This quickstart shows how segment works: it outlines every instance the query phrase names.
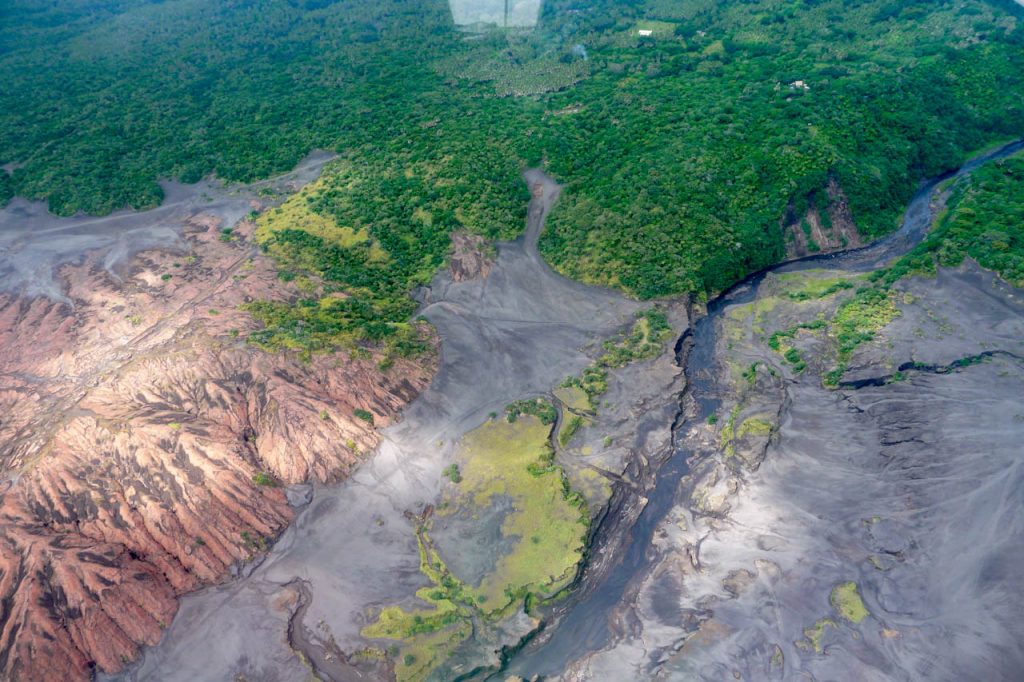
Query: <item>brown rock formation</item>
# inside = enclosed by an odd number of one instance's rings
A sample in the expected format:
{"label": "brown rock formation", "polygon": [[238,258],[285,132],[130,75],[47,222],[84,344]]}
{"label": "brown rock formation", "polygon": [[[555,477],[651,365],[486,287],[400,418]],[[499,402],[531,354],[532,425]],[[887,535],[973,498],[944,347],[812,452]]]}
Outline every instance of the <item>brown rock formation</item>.
{"label": "brown rock formation", "polygon": [[488,251],[493,249],[483,237],[463,231],[452,232],[452,251],[449,258],[449,267],[453,281],[458,282],[487,277],[493,263],[493,255]]}
{"label": "brown rock formation", "polygon": [[814,193],[806,198],[806,209],[799,210],[791,204],[782,221],[783,234],[785,239],[787,258],[794,258],[821,253],[828,253],[843,249],[862,245],[862,239],[855,223],[845,194],[835,178],[830,177],[824,191]]}
{"label": "brown rock formation", "polygon": [[379,440],[373,426],[353,416],[354,409],[368,410],[382,426],[427,384],[430,369],[403,360],[383,374],[373,358],[354,360],[340,353],[304,363],[289,355],[269,355],[248,346],[243,339],[255,323],[238,307],[247,300],[289,296],[272,267],[246,240],[251,224],[235,230],[241,241],[222,242],[215,219],[194,219],[187,254],[143,252],[120,282],[91,259],[61,271],[73,304],[0,295],[0,468],[5,479],[0,486],[0,675],[7,680],[87,679],[94,668],[115,672],[137,655],[140,645],[156,643],[176,612],[178,595],[222,578],[232,565],[262,551],[294,516],[279,483],[338,480]]}

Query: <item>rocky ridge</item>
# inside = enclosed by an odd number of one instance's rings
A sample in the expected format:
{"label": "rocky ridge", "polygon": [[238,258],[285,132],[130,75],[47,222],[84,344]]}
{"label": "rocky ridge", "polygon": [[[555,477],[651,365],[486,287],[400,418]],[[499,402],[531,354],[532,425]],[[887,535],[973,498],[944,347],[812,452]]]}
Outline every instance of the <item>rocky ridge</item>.
{"label": "rocky ridge", "polygon": [[248,240],[253,226],[244,222],[227,234],[219,217],[197,213],[187,222],[182,249],[140,252],[121,276],[108,272],[98,251],[59,269],[67,300],[0,293],[0,466],[6,477],[0,502],[0,604],[0,675],[9,680],[88,679],[93,669],[116,672],[137,655],[140,645],[155,644],[176,613],[178,596],[220,579],[261,552],[295,515],[284,486],[307,481],[327,482],[343,478],[380,440],[375,427],[384,425],[429,382],[431,367],[399,359],[387,373],[378,369],[375,358],[353,359],[344,354],[323,355],[306,364],[287,354],[271,355],[248,346],[243,339],[255,324],[239,307],[251,300],[294,296]]}

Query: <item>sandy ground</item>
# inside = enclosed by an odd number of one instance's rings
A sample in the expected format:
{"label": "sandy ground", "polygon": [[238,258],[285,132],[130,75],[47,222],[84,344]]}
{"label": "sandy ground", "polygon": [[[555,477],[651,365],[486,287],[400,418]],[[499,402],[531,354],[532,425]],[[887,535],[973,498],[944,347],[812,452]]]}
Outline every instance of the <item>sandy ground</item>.
{"label": "sandy ground", "polygon": [[257,193],[295,190],[318,176],[322,166],[334,156],[326,152],[313,152],[289,173],[247,186],[226,186],[216,181],[204,181],[191,185],[167,181],[161,182],[166,199],[159,207],[146,211],[125,210],[101,217],[78,215],[72,218],[60,218],[49,213],[45,203],[16,198],[0,211],[0,291],[23,294],[26,298],[41,295],[71,303],[55,276],[61,265],[81,262],[87,253],[102,252],[104,268],[122,278],[130,261],[138,253],[149,250],[171,251],[185,249],[181,231],[192,217],[200,213],[216,217],[225,226],[232,226],[256,207]]}
{"label": "sandy ground", "polygon": [[[248,680],[306,679],[309,673],[289,648],[285,636],[290,609],[274,607],[289,602],[287,585],[299,578],[312,596],[303,616],[304,640],[318,640],[324,648],[352,652],[368,645],[359,635],[373,608],[409,598],[425,581],[419,570],[413,523],[406,517],[437,501],[443,480],[441,472],[459,438],[515,399],[547,393],[564,378],[583,369],[599,349],[598,341],[630,325],[641,305],[613,292],[574,283],[552,272],[537,255],[536,244],[546,216],[560,189],[541,173],[531,172],[526,175],[533,191],[527,231],[518,241],[498,244],[498,257],[486,279],[453,282],[449,273],[441,273],[422,295],[422,313],[436,327],[441,337],[440,369],[431,387],[407,409],[402,422],[386,430],[380,451],[339,487],[317,489],[312,501],[261,564],[242,580],[187,597],[160,646],[148,650],[142,662],[126,679],[192,680],[233,678],[241,674]],[[622,445],[606,464],[619,470],[634,448],[664,449],[670,437],[672,403],[681,388],[681,372],[670,360],[658,359],[630,371],[659,373],[662,382],[647,382],[650,392],[619,401],[624,389],[614,381],[609,395],[616,397],[616,408],[608,410],[609,428],[629,431],[617,440]],[[637,429],[646,411],[660,423]],[[345,666],[337,666],[331,676],[344,676]],[[672,318],[685,329],[685,315]],[[329,659],[318,667],[328,672]]]}
{"label": "sandy ground", "polygon": [[[729,466],[720,453],[701,463],[684,486],[680,503],[664,522],[654,546],[659,557],[615,615],[627,631],[609,648],[572,666],[566,679],[768,679],[907,680],[1017,679],[1024,663],[1024,627],[1019,618],[1024,580],[1016,569],[1024,555],[1022,443],[1024,439],[1024,361],[1024,296],[970,265],[959,271],[942,271],[937,280],[911,280],[901,285],[914,297],[882,337],[859,354],[859,373],[885,376],[905,361],[942,365],[989,350],[1010,352],[948,373],[908,371],[905,381],[828,392],[812,377],[785,376],[779,430],[756,471]],[[829,601],[833,587],[854,580],[870,615],[858,624],[842,619]],[[786,372],[769,348],[744,347],[745,359],[758,358]],[[818,652],[805,631],[824,622]],[[705,436],[701,427],[692,427],[691,443]]]}

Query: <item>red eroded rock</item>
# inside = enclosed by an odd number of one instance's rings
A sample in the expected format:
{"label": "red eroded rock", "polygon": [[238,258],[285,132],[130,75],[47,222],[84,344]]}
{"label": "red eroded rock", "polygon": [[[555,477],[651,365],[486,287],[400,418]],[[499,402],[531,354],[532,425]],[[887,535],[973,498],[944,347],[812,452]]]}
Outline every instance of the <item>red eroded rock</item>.
{"label": "red eroded rock", "polygon": [[374,358],[354,360],[343,354],[320,356],[305,364],[290,354],[271,355],[248,346],[243,339],[255,322],[239,307],[248,300],[290,297],[271,265],[246,243],[222,243],[215,220],[200,220],[188,236],[191,254],[142,253],[123,279],[114,278],[91,259],[60,271],[73,304],[0,295],[0,467],[7,480],[0,489],[0,677],[11,680],[88,680],[93,668],[116,672],[137,655],[140,646],[156,643],[174,615],[179,595],[223,578],[232,564],[260,552],[294,517],[282,488],[265,482],[335,481],[344,477],[379,440],[374,427],[352,413],[367,409],[381,427],[426,386],[432,367],[401,360],[383,374]]}

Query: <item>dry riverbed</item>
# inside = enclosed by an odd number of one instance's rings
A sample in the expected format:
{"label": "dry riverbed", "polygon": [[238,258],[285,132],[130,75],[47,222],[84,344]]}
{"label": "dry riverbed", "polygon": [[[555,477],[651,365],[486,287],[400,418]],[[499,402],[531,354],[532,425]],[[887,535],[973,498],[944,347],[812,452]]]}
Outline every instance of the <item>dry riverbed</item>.
{"label": "dry riverbed", "polygon": [[440,273],[422,296],[421,314],[435,326],[441,338],[439,370],[430,387],[405,411],[401,422],[383,430],[380,450],[340,486],[316,488],[311,501],[261,563],[236,582],[189,596],[163,639],[127,677],[131,679],[305,679],[311,670],[331,679],[396,675],[401,679],[447,679],[473,671],[498,670],[504,647],[513,647],[539,627],[547,599],[555,599],[575,579],[590,527],[616,488],[628,488],[622,477],[633,462],[666,455],[683,382],[672,343],[688,324],[683,305],[662,305],[658,311],[610,291],[574,283],[552,272],[536,254],[537,237],[560,188],[540,173],[528,172],[533,198],[524,237],[501,245],[489,267]]}
{"label": "dry riverbed", "polygon": [[910,278],[896,284],[876,338],[856,348],[836,388],[823,386],[837,359],[834,313],[864,276],[845,271],[810,271],[767,276],[751,300],[727,306],[716,320],[712,385],[720,402],[709,420],[690,422],[680,440],[695,455],[692,471],[682,481],[677,505],[656,530],[651,567],[634,581],[612,616],[618,636],[603,651],[582,657],[569,666],[565,679],[788,679],[802,675],[832,679],[1012,679],[1024,665],[1018,645],[1024,635],[1019,615],[1022,579],[1016,568],[1024,554],[1021,526],[1023,477],[1020,443],[1024,442],[1024,295],[969,262],[957,270],[940,270],[936,279]]}

